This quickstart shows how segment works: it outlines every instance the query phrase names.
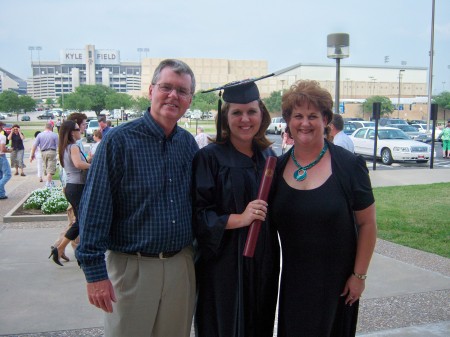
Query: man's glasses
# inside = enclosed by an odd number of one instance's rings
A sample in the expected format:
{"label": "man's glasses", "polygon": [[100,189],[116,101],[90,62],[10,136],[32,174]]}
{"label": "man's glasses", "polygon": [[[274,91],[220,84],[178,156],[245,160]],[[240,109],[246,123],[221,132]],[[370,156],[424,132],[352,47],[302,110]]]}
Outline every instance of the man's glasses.
{"label": "man's glasses", "polygon": [[158,88],[160,92],[165,94],[169,94],[174,90],[175,90],[177,94],[181,99],[188,100],[192,95],[188,89],[184,88],[176,88],[170,84],[166,83],[158,83],[160,84],[155,84]]}

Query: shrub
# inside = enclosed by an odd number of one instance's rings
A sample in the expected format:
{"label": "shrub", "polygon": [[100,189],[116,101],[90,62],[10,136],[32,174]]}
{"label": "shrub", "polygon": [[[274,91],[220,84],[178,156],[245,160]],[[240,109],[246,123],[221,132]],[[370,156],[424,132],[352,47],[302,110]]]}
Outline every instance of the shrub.
{"label": "shrub", "polygon": [[55,188],[48,188],[38,189],[32,192],[30,196],[24,204],[24,209],[41,209],[44,214],[52,214],[64,212],[67,208],[69,204],[64,195],[60,186]]}

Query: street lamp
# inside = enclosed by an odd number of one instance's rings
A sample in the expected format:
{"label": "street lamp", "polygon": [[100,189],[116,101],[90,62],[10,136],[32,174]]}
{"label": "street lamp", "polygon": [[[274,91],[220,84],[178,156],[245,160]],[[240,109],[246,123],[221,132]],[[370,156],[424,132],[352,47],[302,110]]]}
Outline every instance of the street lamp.
{"label": "street lamp", "polygon": [[140,57],[139,59],[141,63],[141,56],[142,52],[145,52],[146,57],[148,56],[147,53],[149,52],[149,48],[137,48],[138,53],[139,52]]}
{"label": "street lamp", "polygon": [[401,84],[402,74],[405,70],[404,69],[400,69],[399,72],[399,80],[398,95],[398,99],[397,114],[397,118],[399,118],[400,112],[400,104],[401,88]]}
{"label": "street lamp", "polygon": [[35,96],[35,84],[34,79],[33,62],[33,50],[35,50],[35,47],[33,46],[29,46],[28,49],[30,51],[31,57],[31,68],[32,72],[31,77],[33,92],[32,96]]}
{"label": "street lamp", "polygon": [[42,47],[40,46],[36,46],[35,49],[37,51],[38,55],[38,62],[39,78],[38,76],[39,82],[39,99],[42,100],[42,85],[41,76],[40,59],[40,52],[42,49]]}
{"label": "street lamp", "polygon": [[143,52],[143,48],[137,48],[137,52],[139,52],[139,61],[141,64],[141,53]]}
{"label": "street lamp", "polygon": [[349,57],[349,34],[343,33],[336,33],[334,34],[329,34],[327,37],[327,57],[336,60],[336,73],[335,96],[335,112],[339,114],[339,100],[340,78],[340,59]]}

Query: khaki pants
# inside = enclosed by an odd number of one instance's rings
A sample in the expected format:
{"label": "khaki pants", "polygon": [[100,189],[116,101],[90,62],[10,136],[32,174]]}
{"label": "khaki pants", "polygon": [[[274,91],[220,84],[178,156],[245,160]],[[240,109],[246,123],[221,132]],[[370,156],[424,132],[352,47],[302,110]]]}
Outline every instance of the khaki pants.
{"label": "khaki pants", "polygon": [[105,337],[184,337],[189,337],[191,328],[195,299],[195,274],[193,262],[193,247],[187,247],[173,257],[166,259],[139,257],[110,251],[107,258],[107,266],[109,277],[113,285],[117,301],[113,306],[113,313],[105,315]]}

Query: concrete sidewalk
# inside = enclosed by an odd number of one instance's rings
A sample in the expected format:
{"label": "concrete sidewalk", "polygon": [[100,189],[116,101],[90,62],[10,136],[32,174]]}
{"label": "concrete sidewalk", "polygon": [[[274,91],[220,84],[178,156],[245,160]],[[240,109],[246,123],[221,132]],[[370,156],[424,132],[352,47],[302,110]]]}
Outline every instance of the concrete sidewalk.
{"label": "concrete sidewalk", "polygon": [[[65,221],[43,223],[0,223],[0,336],[103,336],[103,313],[89,304],[86,295],[84,276],[74,259],[73,251],[69,246],[67,252],[71,260],[62,267],[57,266],[47,258],[50,252],[49,248],[65,225]],[[358,336],[370,337],[393,336],[429,337],[450,335],[450,260],[442,257],[379,240],[369,272],[364,295],[361,304],[358,328]],[[370,171],[373,187],[425,183],[450,182],[450,169],[404,169],[402,170],[382,170]],[[0,201],[0,216],[3,216],[29,192],[41,186],[33,172],[34,162],[26,169],[27,177],[14,176],[6,187],[9,199]]]}

